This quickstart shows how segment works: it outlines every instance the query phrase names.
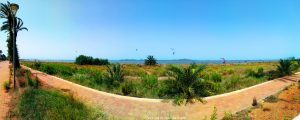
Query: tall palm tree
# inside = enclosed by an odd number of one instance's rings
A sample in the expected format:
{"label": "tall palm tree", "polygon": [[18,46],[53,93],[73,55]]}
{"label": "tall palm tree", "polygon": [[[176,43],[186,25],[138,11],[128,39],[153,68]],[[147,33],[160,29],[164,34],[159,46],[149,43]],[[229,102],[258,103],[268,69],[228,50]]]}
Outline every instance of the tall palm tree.
{"label": "tall palm tree", "polygon": [[[13,60],[12,61],[13,57],[13,36],[12,26],[16,27],[15,28],[15,32],[14,30],[15,40],[17,37],[17,35],[19,31],[26,30],[28,31],[29,30],[25,27],[23,27],[23,23],[22,19],[19,18],[14,16],[11,9],[10,8],[10,4],[8,1],[7,4],[5,4],[1,3],[0,14],[0,18],[3,18],[7,20],[3,22],[3,24],[0,29],[1,31],[5,31],[8,32],[7,47],[8,45],[8,57],[11,63]],[[20,67],[18,51],[17,46],[15,47],[16,61],[16,67],[18,68]],[[12,20],[17,21],[13,24]]]}

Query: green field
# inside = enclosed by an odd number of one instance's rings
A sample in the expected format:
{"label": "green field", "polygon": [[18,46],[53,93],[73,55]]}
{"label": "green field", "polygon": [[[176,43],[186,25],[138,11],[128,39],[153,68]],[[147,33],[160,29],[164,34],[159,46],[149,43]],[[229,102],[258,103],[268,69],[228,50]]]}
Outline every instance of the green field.
{"label": "green field", "polygon": [[[6,119],[34,120],[53,120],[51,119],[60,120],[69,120],[100,119],[110,119],[110,117],[101,110],[101,106],[98,108],[90,107],[90,106],[75,98],[73,94],[69,92],[65,92],[46,86],[41,85],[38,78],[34,77],[30,71],[22,68],[17,69],[17,79],[20,86],[19,86],[18,90],[14,91],[10,91],[14,97],[11,103],[10,103],[12,107]],[[12,72],[12,70],[9,71]]]}
{"label": "green field", "polygon": [[17,109],[18,117],[23,120],[33,120],[31,119],[40,120],[49,120],[53,119],[58,120],[73,120],[94,119],[106,119],[105,115],[102,113],[93,109],[88,107],[82,103],[76,100],[71,96],[67,94],[62,93],[61,91],[48,89],[29,89],[25,91],[25,92],[21,97],[21,98],[18,104]]}
{"label": "green field", "polygon": [[[121,68],[124,68],[125,77],[125,81],[119,85],[115,86],[111,86],[107,81],[107,66],[87,65],[78,65],[73,63],[53,62],[22,62],[22,64],[27,66],[65,79],[82,85],[103,91],[123,95],[139,97],[154,98],[175,98],[176,95],[171,95],[170,90],[170,85],[172,82],[171,78],[168,79],[168,68],[173,65],[164,64],[153,66],[148,66],[133,64],[123,64]],[[272,77],[267,74],[269,72],[276,69],[278,62],[255,62],[251,63],[227,64],[226,65],[218,64],[208,64],[205,70],[198,75],[205,80],[204,88],[208,91],[198,94],[201,97],[209,96],[228,92],[244,88],[258,84],[267,81]],[[158,80],[160,76],[161,77],[167,78],[163,80]],[[189,66],[184,64],[176,66],[181,66],[185,67]],[[261,73],[257,73],[260,71],[257,69],[262,69]]]}

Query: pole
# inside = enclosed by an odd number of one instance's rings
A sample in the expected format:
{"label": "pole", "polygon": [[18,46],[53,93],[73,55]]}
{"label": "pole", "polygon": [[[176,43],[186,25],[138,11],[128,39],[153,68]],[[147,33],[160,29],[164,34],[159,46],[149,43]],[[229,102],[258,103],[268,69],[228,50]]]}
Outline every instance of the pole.
{"label": "pole", "polygon": [[14,27],[15,23],[15,16],[13,16],[12,21],[13,25],[12,23],[12,27],[13,31],[12,29],[13,37],[12,35],[13,41],[13,75],[14,89],[16,88],[16,48],[15,33],[15,25]]}

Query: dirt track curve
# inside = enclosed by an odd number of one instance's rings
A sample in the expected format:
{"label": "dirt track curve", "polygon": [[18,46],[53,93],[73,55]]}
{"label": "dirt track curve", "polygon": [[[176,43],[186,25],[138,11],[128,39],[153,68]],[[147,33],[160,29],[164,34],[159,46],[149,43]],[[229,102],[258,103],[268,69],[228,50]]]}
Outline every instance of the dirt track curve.
{"label": "dirt track curve", "polygon": [[222,118],[225,111],[233,113],[244,109],[251,106],[253,97],[255,97],[260,100],[268,96],[276,93],[283,89],[287,86],[300,79],[300,74],[296,74],[291,76],[280,78],[257,85],[247,88],[229,93],[208,97],[205,98],[207,102],[206,104],[200,103],[189,104],[186,106],[175,106],[170,102],[164,102],[160,99],[151,99],[130,97],[117,95],[104,92],[96,90],[73,83],[54,76],[48,75],[39,71],[28,68],[32,73],[37,74],[38,78],[45,84],[52,86],[59,89],[67,89],[74,93],[78,97],[82,100],[85,101],[94,106],[100,106],[102,105],[105,111],[118,117],[132,119],[165,119],[169,118],[178,119],[182,119],[197,120],[202,119],[206,117],[209,118],[212,113],[214,105],[217,109],[218,118]]}

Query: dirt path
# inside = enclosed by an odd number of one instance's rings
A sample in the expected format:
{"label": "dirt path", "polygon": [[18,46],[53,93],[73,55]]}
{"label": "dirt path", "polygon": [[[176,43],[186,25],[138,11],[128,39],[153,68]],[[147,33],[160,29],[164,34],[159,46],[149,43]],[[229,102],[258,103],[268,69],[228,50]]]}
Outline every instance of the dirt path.
{"label": "dirt path", "polygon": [[6,93],[3,87],[4,82],[9,80],[9,62],[7,61],[2,61],[4,62],[0,62],[0,88],[1,86],[0,91],[0,119],[4,119],[4,116],[5,118],[9,109],[9,105],[8,105],[11,99],[11,95],[10,97],[9,93]]}
{"label": "dirt path", "polygon": [[270,81],[248,88],[233,92],[215,96],[205,98],[207,102],[206,104],[198,103],[193,104],[185,106],[174,106],[169,102],[164,102],[160,99],[150,99],[129,97],[112,94],[99,91],[86,87],[77,84],[52,76],[45,74],[35,70],[30,70],[34,73],[37,73],[37,75],[41,80],[44,83],[59,89],[67,89],[71,91],[78,97],[94,106],[102,105],[105,111],[119,117],[133,119],[139,119],[143,118],[148,119],[165,119],[169,118],[178,119],[183,119],[200,120],[206,117],[209,118],[212,113],[214,105],[218,111],[218,118],[222,118],[225,111],[233,113],[244,109],[251,106],[254,95],[258,100],[260,100],[281,90],[287,86],[300,79],[300,75],[298,74]]}

